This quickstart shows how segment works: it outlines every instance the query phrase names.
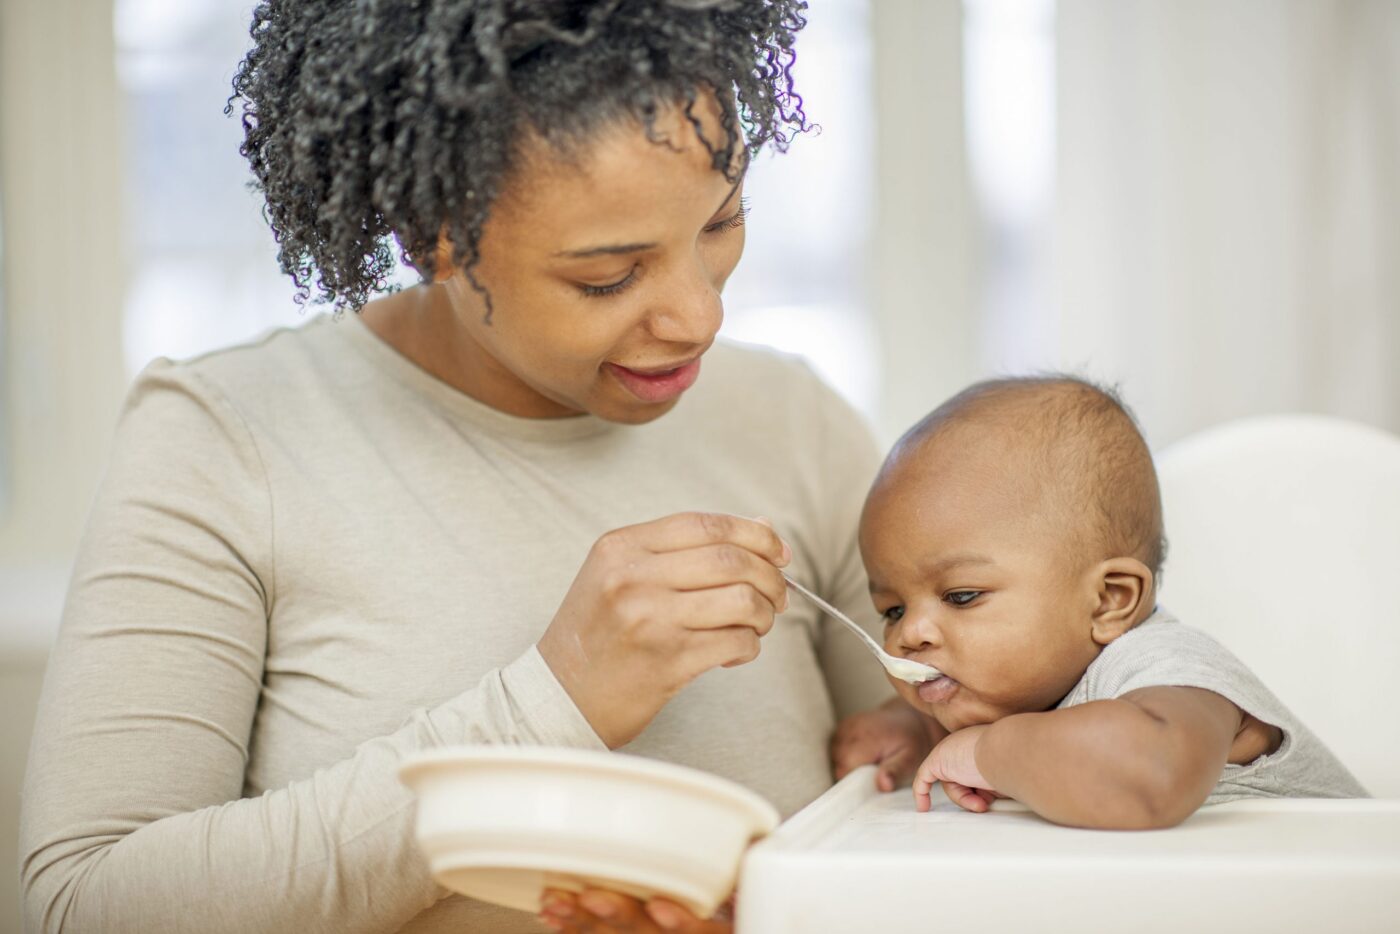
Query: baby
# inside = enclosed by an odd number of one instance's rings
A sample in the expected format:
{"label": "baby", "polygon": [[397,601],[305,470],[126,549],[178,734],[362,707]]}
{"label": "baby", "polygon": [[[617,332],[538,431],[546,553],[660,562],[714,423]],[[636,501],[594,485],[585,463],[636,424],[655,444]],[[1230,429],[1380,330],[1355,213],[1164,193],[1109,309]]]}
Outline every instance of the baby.
{"label": "baby", "polygon": [[918,770],[913,789],[919,811],[928,810],[934,781],[965,810],[986,811],[994,797],[1013,797],[1051,821],[1085,828],[1150,828],[1176,825],[1202,805],[1247,797],[1356,797],[1367,793],[1341,763],[1244,665],[1205,633],[1180,623],[1154,601],[1165,548],[1158,483],[1149,451],[1129,412],[1113,395],[1075,378],[998,379],[968,388],[923,419],[896,444],[872,487],[861,519],[860,544],[888,652],[936,667],[943,677],[920,685],[894,682],[903,699],[947,732]]}

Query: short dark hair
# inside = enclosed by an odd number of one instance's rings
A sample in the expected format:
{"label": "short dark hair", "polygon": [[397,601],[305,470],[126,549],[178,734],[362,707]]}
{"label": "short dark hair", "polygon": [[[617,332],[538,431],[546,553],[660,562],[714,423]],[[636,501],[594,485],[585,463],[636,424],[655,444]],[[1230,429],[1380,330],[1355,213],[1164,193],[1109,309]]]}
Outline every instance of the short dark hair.
{"label": "short dark hair", "polygon": [[[356,309],[387,284],[396,262],[390,239],[397,236],[403,259],[431,277],[440,233],[446,232],[453,246],[452,264],[472,272],[484,224],[527,130],[562,149],[620,118],[633,117],[651,133],[659,107],[680,105],[712,155],[713,165],[733,181],[741,148],[751,155],[771,141],[779,150],[808,125],[791,77],[795,34],[805,23],[801,0],[265,0],[252,13],[252,47],[235,74],[227,113],[240,101],[245,140],[240,149],[250,164],[278,247],[278,263],[296,284],[298,303],[310,298]],[[692,109],[700,94],[715,95],[725,139],[707,139]]]}
{"label": "short dark hair", "polygon": [[998,378],[975,383],[946,401],[905,433],[889,456],[892,463],[948,428],[980,418],[995,419],[1021,435],[1041,459],[1048,475],[1066,484],[1074,503],[1089,510],[1093,535],[1114,553],[1137,556],[1159,578],[1169,544],[1164,533],[1160,492],[1153,459],[1137,419],[1115,387],[1099,384],[1082,377],[1059,372],[1027,376]]}

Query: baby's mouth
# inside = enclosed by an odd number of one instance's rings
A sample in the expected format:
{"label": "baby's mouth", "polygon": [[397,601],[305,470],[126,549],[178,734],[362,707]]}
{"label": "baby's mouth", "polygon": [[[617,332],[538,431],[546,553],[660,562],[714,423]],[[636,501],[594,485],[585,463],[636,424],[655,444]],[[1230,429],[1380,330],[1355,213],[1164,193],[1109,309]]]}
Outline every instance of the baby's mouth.
{"label": "baby's mouth", "polygon": [[921,701],[933,704],[947,702],[960,687],[960,683],[945,674],[933,680],[917,685],[916,692]]}

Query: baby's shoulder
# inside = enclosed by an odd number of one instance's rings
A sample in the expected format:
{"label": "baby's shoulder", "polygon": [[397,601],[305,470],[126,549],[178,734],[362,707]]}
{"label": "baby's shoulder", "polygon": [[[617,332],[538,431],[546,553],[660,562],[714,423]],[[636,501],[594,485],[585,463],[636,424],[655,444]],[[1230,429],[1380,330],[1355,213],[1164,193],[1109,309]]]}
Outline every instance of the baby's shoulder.
{"label": "baby's shoulder", "polygon": [[1160,607],[1152,616],[1105,647],[1089,667],[1073,694],[1075,703],[1112,698],[1140,688],[1162,686],[1190,686],[1210,689],[1255,678],[1245,665],[1212,635],[1182,622]]}

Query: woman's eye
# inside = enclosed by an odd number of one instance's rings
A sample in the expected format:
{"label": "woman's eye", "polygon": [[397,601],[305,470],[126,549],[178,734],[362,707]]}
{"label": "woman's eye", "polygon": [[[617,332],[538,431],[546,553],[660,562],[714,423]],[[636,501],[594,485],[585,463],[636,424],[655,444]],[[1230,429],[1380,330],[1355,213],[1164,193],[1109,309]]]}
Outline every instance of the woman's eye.
{"label": "woman's eye", "polygon": [[741,198],[738,210],[728,218],[712,224],[705,228],[706,233],[717,233],[735,229],[744,225],[749,212],[747,198]]}
{"label": "woman's eye", "polygon": [[973,590],[951,591],[944,596],[945,602],[957,607],[967,606],[981,596],[982,592]]}
{"label": "woman's eye", "polygon": [[904,608],[901,606],[894,606],[882,612],[882,617],[887,625],[898,622],[904,616]]}
{"label": "woman's eye", "polygon": [[637,267],[633,266],[623,278],[612,283],[599,286],[580,284],[579,287],[584,295],[592,297],[608,296],[619,294],[635,282]]}

